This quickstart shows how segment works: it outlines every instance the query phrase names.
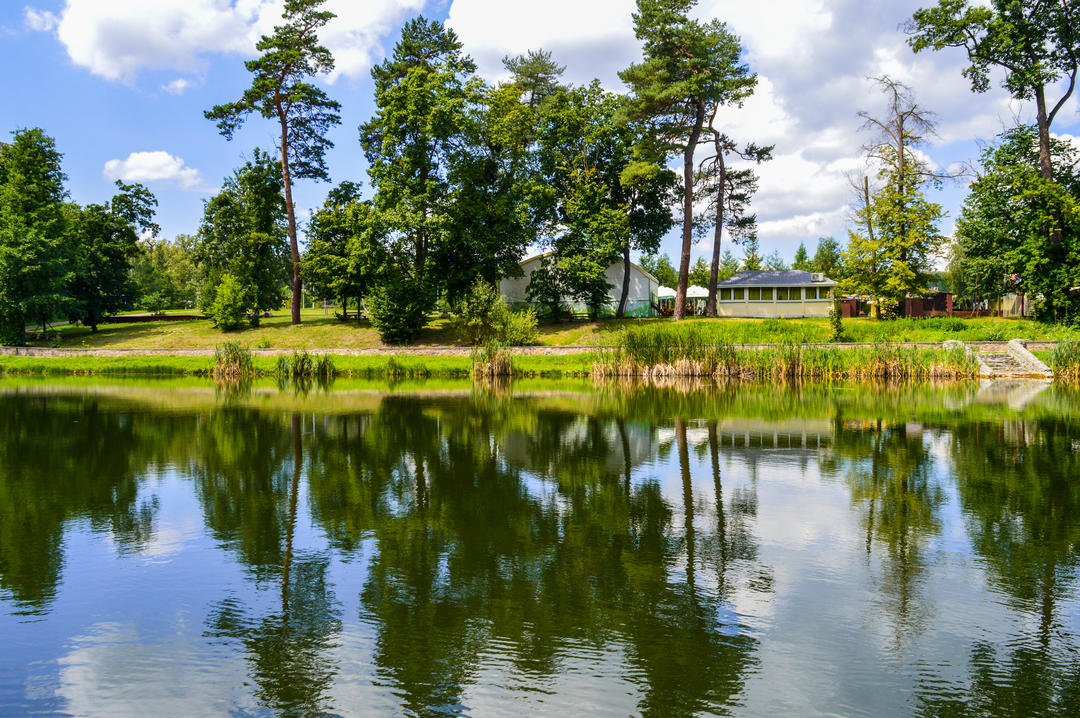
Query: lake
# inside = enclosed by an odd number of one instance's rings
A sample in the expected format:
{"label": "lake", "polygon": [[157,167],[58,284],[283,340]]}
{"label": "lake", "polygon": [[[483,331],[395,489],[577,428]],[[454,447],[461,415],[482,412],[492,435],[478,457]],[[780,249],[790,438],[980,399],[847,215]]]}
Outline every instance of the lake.
{"label": "lake", "polygon": [[353,381],[305,391],[264,385],[227,391],[196,381],[146,383],[3,381],[0,393],[0,715],[174,716],[342,715],[1080,715],[1080,393],[1033,383],[917,387],[612,386],[534,381],[484,389],[453,381],[383,385]]}

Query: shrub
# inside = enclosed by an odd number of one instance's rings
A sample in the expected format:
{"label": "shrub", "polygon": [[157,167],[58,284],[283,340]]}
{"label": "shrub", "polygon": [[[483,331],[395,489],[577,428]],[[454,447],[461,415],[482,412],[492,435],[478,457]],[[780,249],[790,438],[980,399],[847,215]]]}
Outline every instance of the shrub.
{"label": "shrub", "polygon": [[375,287],[365,303],[372,324],[378,331],[383,342],[390,344],[400,344],[409,342],[415,338],[427,323],[427,314],[433,303],[428,290],[410,279],[395,273],[387,277]]}
{"label": "shrub", "polygon": [[511,345],[522,345],[534,343],[537,335],[537,315],[532,307],[520,312],[512,312],[494,285],[478,279],[456,306],[452,326],[459,337],[468,344],[476,346],[493,342]]}
{"label": "shrub", "polygon": [[830,312],[830,332],[829,343],[836,343],[844,341],[844,332],[842,318],[842,307],[839,298],[834,298]]}
{"label": "shrub", "polygon": [[535,309],[530,307],[521,311],[508,313],[500,335],[495,338],[505,344],[513,346],[522,346],[536,343],[538,331],[538,317]]}
{"label": "shrub", "polygon": [[149,314],[156,316],[164,315],[167,303],[165,298],[160,292],[153,292],[142,297],[139,307]]}
{"label": "shrub", "polygon": [[229,331],[238,329],[244,324],[247,305],[247,292],[238,279],[227,273],[222,276],[209,310],[209,314],[212,322],[215,326],[224,331]]}

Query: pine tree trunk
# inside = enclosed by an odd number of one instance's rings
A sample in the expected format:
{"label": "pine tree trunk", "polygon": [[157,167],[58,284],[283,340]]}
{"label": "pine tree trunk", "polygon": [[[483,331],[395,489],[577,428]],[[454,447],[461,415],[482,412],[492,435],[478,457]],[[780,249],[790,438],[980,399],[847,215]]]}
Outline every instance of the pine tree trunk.
{"label": "pine tree trunk", "polygon": [[284,114],[279,105],[279,116],[281,128],[281,142],[280,146],[282,171],[288,222],[288,228],[293,274],[292,283],[291,324],[301,324],[302,282],[300,271],[300,259],[299,255],[295,211],[292,195],[291,178],[288,157],[288,129]]}
{"label": "pine tree trunk", "polygon": [[620,299],[616,315],[617,319],[625,317],[625,308],[628,296],[630,280],[631,263],[630,258],[630,250],[629,241],[624,245],[623,252],[623,269],[624,271]]}
{"label": "pine tree trunk", "polygon": [[726,182],[726,167],[721,146],[718,137],[716,144],[719,169],[719,186],[717,199],[712,260],[708,290],[709,292],[706,309],[706,315],[710,317],[717,317],[717,309],[718,277],[723,224],[725,216],[724,209]]}
{"label": "pine tree trunk", "polygon": [[678,285],[676,291],[676,302],[673,319],[678,320],[684,319],[685,311],[691,250],[693,239],[693,198],[694,176],[694,153],[701,134],[705,116],[704,102],[699,100],[696,104],[695,122],[692,128],[684,152],[684,163],[683,232],[681,258]]}

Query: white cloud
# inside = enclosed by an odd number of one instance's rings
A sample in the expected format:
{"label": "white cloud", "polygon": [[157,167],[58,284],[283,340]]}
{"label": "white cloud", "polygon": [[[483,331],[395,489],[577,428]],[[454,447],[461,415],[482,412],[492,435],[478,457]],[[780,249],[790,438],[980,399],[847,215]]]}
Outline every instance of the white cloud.
{"label": "white cloud", "polygon": [[118,179],[127,182],[173,182],[183,189],[198,189],[203,182],[198,170],[187,166],[184,160],[159,149],[158,151],[132,152],[125,160],[113,159],[106,162],[103,173],[107,179],[114,180]]}
{"label": "white cloud", "polygon": [[[209,57],[216,54],[254,55],[257,39],[281,22],[282,0],[88,0],[68,0],[60,15],[26,8],[27,24],[56,27],[58,37],[73,62],[104,78],[132,85],[141,71],[172,71],[194,74],[206,72]],[[324,7],[337,15],[320,34],[321,41],[333,51],[338,65],[330,81],[342,76],[361,78],[382,55],[382,39],[406,13],[421,9],[427,0],[329,0]]]}
{"label": "white cloud", "polygon": [[42,32],[50,32],[58,25],[58,17],[51,11],[41,10],[28,6],[24,8],[24,21],[26,26],[32,30]]}
{"label": "white cloud", "polygon": [[181,95],[192,86],[191,82],[185,78],[177,78],[172,81],[161,86],[162,89],[170,94],[177,95]]}

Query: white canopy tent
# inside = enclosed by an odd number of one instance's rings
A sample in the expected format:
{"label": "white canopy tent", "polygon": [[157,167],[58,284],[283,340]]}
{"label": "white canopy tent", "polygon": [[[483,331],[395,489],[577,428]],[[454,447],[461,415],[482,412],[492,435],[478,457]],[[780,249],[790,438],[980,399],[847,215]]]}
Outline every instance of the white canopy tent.
{"label": "white canopy tent", "polygon": [[665,286],[659,286],[657,292],[657,296],[659,299],[670,298],[675,298],[676,294],[676,290]]}
{"label": "white canopy tent", "polygon": [[698,299],[700,298],[707,299],[709,294],[707,289],[696,285],[690,285],[687,290],[687,299]]}

